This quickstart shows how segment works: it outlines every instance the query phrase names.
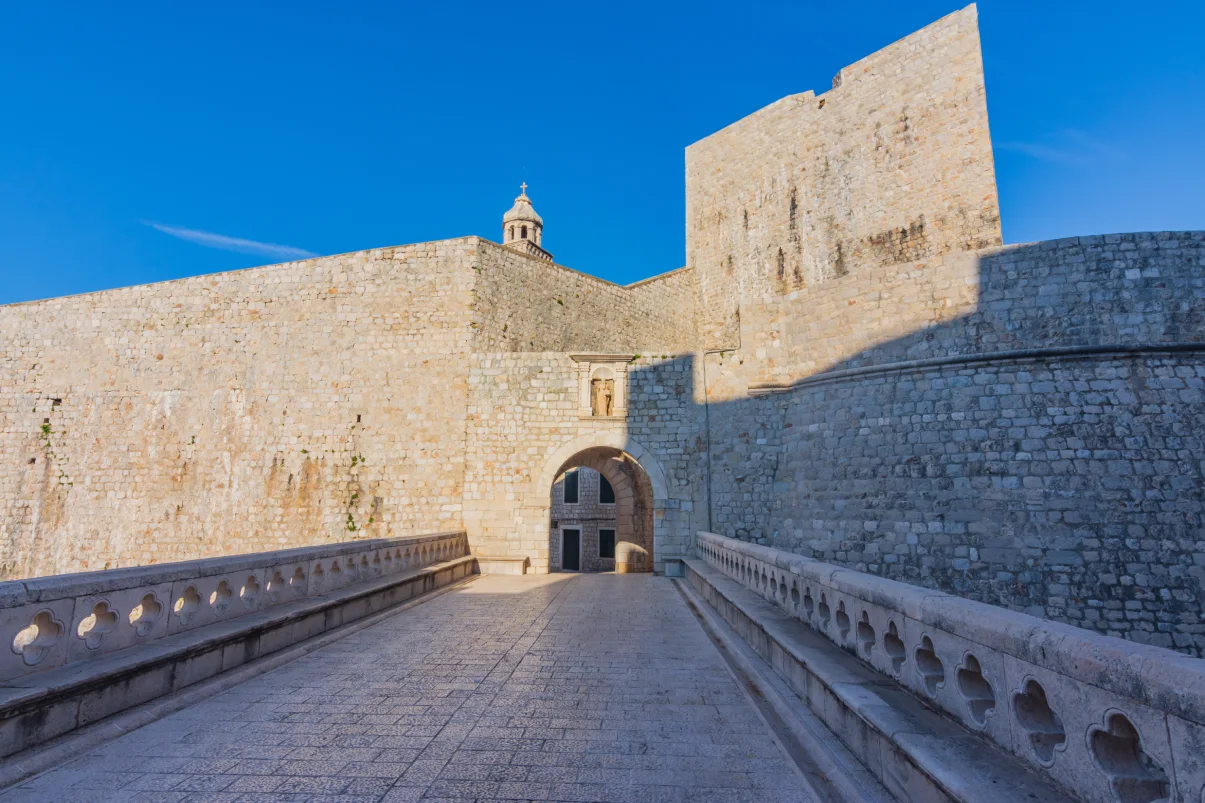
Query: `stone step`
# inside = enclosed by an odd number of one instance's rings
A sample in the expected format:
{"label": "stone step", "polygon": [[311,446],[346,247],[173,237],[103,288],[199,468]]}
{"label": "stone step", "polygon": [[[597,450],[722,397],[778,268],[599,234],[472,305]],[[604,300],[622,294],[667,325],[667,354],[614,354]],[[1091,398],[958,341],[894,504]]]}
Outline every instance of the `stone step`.
{"label": "stone step", "polygon": [[497,574],[520,575],[526,574],[529,567],[529,558],[525,556],[520,557],[504,556],[486,556],[478,555],[476,559],[481,574]]}
{"label": "stone step", "polygon": [[959,803],[1012,803],[1016,801],[1073,801],[1072,797],[1016,759],[970,731],[966,727],[927,706],[903,685],[881,674],[775,606],[698,559],[686,559],[686,580],[761,657],[771,664],[790,687],[895,797],[902,801],[949,801]]}

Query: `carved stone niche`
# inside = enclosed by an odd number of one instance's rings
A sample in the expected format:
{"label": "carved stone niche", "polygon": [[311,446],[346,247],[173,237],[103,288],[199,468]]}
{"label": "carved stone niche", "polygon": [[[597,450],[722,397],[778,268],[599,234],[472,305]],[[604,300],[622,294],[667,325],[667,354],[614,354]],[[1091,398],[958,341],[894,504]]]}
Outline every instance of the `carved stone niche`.
{"label": "carved stone niche", "polygon": [[578,417],[608,420],[626,420],[627,410],[627,380],[628,366],[636,355],[596,354],[572,354],[568,356],[578,364],[579,391]]}

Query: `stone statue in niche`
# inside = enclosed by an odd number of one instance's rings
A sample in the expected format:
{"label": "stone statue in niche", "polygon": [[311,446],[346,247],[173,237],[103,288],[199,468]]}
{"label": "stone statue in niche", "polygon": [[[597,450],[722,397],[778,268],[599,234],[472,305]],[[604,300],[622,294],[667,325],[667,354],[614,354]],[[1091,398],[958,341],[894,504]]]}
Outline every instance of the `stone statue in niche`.
{"label": "stone statue in niche", "polygon": [[593,416],[611,416],[613,413],[614,379],[596,379],[591,380],[591,407]]}

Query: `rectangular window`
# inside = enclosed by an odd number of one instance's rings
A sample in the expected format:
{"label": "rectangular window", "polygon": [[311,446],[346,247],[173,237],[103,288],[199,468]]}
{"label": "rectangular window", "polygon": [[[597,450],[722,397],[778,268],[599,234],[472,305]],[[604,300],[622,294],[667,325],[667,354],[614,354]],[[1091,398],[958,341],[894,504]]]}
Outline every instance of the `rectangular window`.
{"label": "rectangular window", "polygon": [[577,470],[568,471],[564,476],[564,502],[568,504],[577,504],[579,495],[578,490],[579,487]]}
{"label": "rectangular window", "polygon": [[615,529],[599,529],[599,558],[615,558]]}
{"label": "rectangular window", "polygon": [[599,502],[602,504],[615,504],[615,494],[613,488],[605,476],[599,475]]}

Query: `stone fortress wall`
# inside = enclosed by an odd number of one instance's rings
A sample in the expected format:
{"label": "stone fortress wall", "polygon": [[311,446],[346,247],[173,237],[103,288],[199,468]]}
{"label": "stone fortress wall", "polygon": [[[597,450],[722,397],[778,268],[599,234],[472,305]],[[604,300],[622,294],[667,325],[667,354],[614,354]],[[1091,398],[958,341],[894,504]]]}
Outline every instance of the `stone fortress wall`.
{"label": "stone fortress wall", "polygon": [[839,71],[831,90],[817,97],[812,90],[784,98],[686,148],[687,263],[697,271],[702,292],[700,327],[705,349],[735,346],[740,308],[746,301],[789,292],[846,275],[857,266],[894,264],[1002,243],[976,11],[971,5]]}
{"label": "stone fortress wall", "polygon": [[7,578],[156,563],[368,537],[455,529],[461,518],[464,429],[462,411],[468,401],[467,370],[476,244],[472,238],[357,253],[0,308],[0,563]]}
{"label": "stone fortress wall", "polygon": [[[975,12],[972,5],[843,70],[830,93],[791,95],[687,149],[687,268],[623,288],[474,237],[379,250],[0,309],[0,548],[8,577],[101,568],[463,527],[474,554],[528,559],[534,571],[550,570],[549,495],[556,476],[580,456],[626,454],[644,469],[641,503],[654,508],[655,569],[692,551],[695,531],[714,532],[1194,654],[1205,654],[1205,541],[1202,536],[1202,390],[1205,379],[1205,234],[1115,235],[1002,247]],[[629,355],[626,419],[582,416],[578,369],[581,353]]]}
{"label": "stone fortress wall", "polygon": [[[751,349],[709,357],[708,373],[718,377],[711,414],[713,524],[719,531],[823,560],[1161,646],[1205,652],[1205,537],[1201,526],[1205,503],[1205,278],[1205,234],[1197,232],[1086,237],[970,252],[907,265],[871,268],[780,299],[752,305],[742,317],[742,338]],[[834,316],[831,328],[810,319],[812,313]],[[911,320],[911,333],[894,336],[901,320]]]}
{"label": "stone fortress wall", "polygon": [[[471,428],[483,398],[509,394],[508,379],[490,367],[504,361],[523,377],[532,376],[535,417],[548,420],[549,400],[538,377],[554,363],[570,388],[573,363],[562,353],[547,356],[539,350],[606,350],[633,342],[671,352],[693,333],[678,323],[652,324],[654,309],[691,307],[691,271],[681,271],[632,291],[521,255],[474,237],[356,253],[0,308],[0,567],[7,578],[168,562],[372,537],[390,537],[462,527],[466,489],[475,513],[483,496],[504,498],[511,485]],[[511,354],[515,332],[536,340],[537,350]],[[494,433],[504,454],[514,449],[504,426]],[[503,415],[521,421],[526,415],[519,404],[506,406]],[[475,470],[465,471],[470,448]]]}
{"label": "stone fortress wall", "polygon": [[[692,269],[681,269],[625,287],[482,241],[480,268],[475,287],[473,352],[483,354],[583,351],[674,354],[690,352],[694,348],[697,289]],[[667,315],[666,310],[675,310],[677,315]]]}

